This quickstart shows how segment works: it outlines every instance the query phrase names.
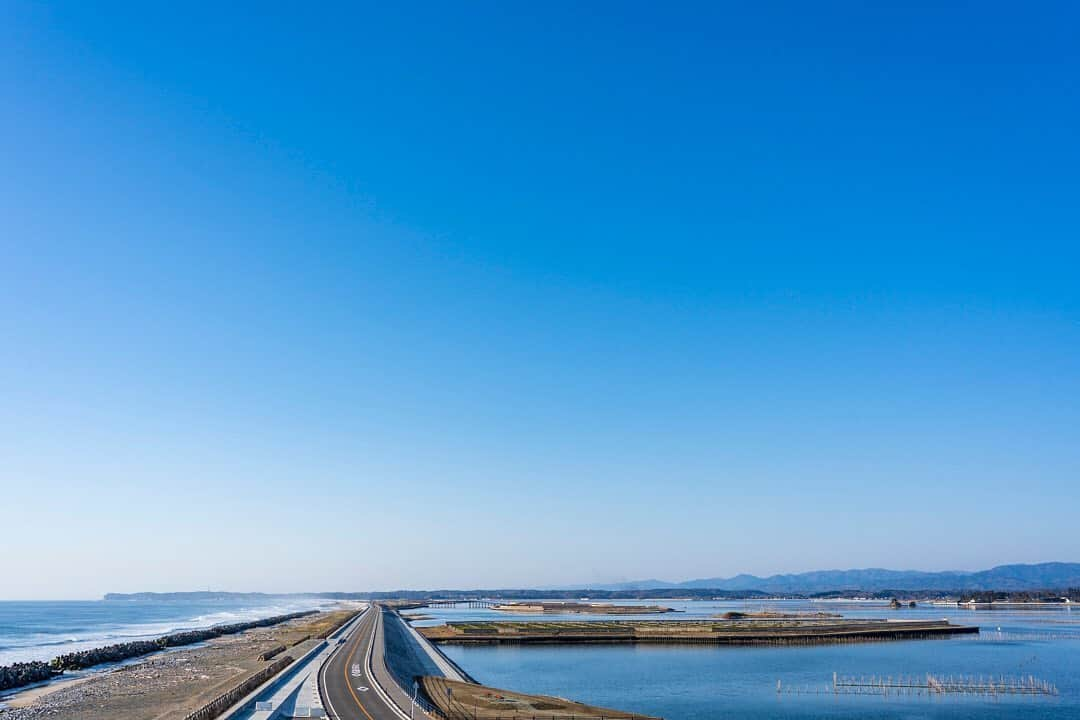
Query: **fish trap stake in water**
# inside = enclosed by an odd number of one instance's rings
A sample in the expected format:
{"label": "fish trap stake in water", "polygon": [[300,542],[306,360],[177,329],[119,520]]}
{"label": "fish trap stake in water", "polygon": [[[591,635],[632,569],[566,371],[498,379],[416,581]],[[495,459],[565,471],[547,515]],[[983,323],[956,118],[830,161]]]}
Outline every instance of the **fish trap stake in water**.
{"label": "fish trap stake in water", "polygon": [[844,676],[834,673],[832,690],[836,694],[878,694],[882,695],[899,694],[913,694],[942,695],[950,694],[971,695],[1019,695],[1058,696],[1058,688],[1051,683],[1031,676],[1012,677],[1006,676],[937,676],[929,673],[924,676],[873,676],[865,677]]}

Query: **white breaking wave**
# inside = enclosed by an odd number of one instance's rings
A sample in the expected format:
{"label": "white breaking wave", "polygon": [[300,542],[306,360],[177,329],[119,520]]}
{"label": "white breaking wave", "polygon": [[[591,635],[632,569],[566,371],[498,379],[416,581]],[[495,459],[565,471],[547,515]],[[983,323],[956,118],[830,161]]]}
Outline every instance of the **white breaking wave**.
{"label": "white breaking wave", "polygon": [[[0,666],[18,662],[47,661],[58,655],[120,643],[142,640],[150,640],[176,632],[249,621],[301,611],[327,608],[337,604],[334,600],[312,598],[298,601],[280,601],[270,605],[231,609],[196,615],[184,619],[125,624],[105,624],[76,633],[69,630],[55,633],[39,632],[20,634],[15,627],[0,635]],[[192,611],[197,612],[198,608],[193,606]]]}

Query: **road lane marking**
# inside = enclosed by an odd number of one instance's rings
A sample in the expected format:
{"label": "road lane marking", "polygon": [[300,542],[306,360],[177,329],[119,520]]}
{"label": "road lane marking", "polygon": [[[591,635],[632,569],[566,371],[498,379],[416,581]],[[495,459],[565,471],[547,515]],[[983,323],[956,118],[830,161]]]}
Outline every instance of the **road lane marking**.
{"label": "road lane marking", "polygon": [[[376,692],[382,701],[389,710],[402,720],[412,720],[411,716],[404,711],[390,696],[382,686],[373,667],[373,655],[376,644],[376,637],[380,632],[383,623],[381,610],[374,618],[371,637],[369,641],[366,657],[366,670]],[[381,651],[380,659],[385,669],[385,658]]]}
{"label": "road lane marking", "polygon": [[[330,657],[320,669],[319,685],[326,688],[326,696],[325,701],[331,717],[340,720],[342,716],[338,713],[332,702],[330,688],[325,679],[333,661],[339,654],[343,655],[350,636],[354,636],[365,619],[366,615],[370,609],[370,604],[361,610],[356,618],[350,622],[351,630],[347,633],[341,630],[337,644]],[[347,659],[344,664],[348,665]]]}
{"label": "road lane marking", "polygon": [[[344,674],[346,684],[354,700],[365,716],[370,720],[375,720],[364,707],[349,681],[348,668],[352,662],[360,643],[359,639],[355,644],[346,661],[346,666]],[[363,639],[363,633],[358,633],[359,637]],[[361,629],[358,626],[357,630]]]}

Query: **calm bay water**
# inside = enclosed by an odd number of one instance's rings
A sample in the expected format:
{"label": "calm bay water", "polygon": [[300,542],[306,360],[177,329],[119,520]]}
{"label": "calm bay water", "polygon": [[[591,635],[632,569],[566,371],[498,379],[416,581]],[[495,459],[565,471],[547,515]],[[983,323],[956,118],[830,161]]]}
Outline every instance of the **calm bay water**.
{"label": "calm bay water", "polygon": [[[444,646],[445,652],[481,682],[492,686],[566,697],[585,702],[670,718],[692,720],[723,717],[752,718],[871,718],[884,720],[1033,718],[1049,720],[1080,719],[1080,609],[972,611],[933,605],[895,611],[880,603],[812,603],[786,602],[695,602],[665,603],[686,612],[677,615],[643,616],[652,619],[702,619],[730,610],[763,609],[832,611],[848,617],[882,617],[912,619],[947,618],[957,623],[980,625],[982,634],[945,639],[797,647],[645,646],[490,647]],[[833,672],[851,675],[979,675],[1034,676],[1057,685],[1059,697],[897,697],[776,694],[777,680],[787,687],[829,688]],[[439,620],[417,624],[436,624],[447,620],[536,619],[483,610],[424,609]],[[567,615],[563,619],[607,619],[599,616]]]}

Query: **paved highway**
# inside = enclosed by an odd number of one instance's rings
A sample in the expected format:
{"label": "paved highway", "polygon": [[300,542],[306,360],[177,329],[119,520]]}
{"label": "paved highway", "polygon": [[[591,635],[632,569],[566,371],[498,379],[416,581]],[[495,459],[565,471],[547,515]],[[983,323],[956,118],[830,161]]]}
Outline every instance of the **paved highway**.
{"label": "paved highway", "polygon": [[[372,605],[365,613],[360,623],[344,640],[322,668],[320,674],[320,685],[325,707],[333,720],[402,720],[409,717],[410,701],[390,679],[384,664],[381,632],[382,612],[378,606]],[[421,718],[426,717],[417,707],[414,717]]]}

